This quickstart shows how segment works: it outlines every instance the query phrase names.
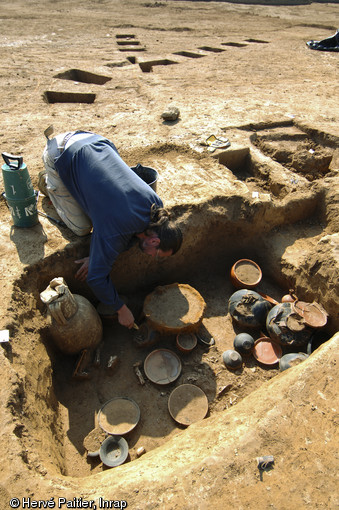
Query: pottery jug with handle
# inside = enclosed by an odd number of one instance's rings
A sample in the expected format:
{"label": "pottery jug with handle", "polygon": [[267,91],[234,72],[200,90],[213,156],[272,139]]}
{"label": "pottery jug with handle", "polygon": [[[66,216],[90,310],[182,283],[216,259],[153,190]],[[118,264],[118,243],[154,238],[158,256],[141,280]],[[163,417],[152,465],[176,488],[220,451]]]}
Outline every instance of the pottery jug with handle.
{"label": "pottery jug with handle", "polygon": [[101,342],[103,329],[100,317],[93,305],[83,296],[71,293],[66,283],[62,277],[58,277],[53,279],[45,290],[39,294],[43,303],[47,305],[48,310],[51,320],[49,331],[55,343],[60,350],[66,354],[74,354],[78,353],[84,349],[94,349]]}

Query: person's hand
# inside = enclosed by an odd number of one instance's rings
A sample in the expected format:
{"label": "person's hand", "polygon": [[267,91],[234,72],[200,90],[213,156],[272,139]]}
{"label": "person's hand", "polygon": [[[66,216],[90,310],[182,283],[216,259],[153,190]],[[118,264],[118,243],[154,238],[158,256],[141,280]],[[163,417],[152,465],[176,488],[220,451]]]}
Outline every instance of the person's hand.
{"label": "person's hand", "polygon": [[75,260],[75,263],[78,264],[82,264],[81,266],[78,270],[75,275],[75,278],[81,281],[85,281],[87,277],[88,273],[89,261],[89,257],[85,257],[85,258],[77,260]]}
{"label": "person's hand", "polygon": [[132,328],[135,320],[133,315],[129,308],[125,305],[123,305],[118,311],[118,321],[121,325],[126,327],[130,330]]}

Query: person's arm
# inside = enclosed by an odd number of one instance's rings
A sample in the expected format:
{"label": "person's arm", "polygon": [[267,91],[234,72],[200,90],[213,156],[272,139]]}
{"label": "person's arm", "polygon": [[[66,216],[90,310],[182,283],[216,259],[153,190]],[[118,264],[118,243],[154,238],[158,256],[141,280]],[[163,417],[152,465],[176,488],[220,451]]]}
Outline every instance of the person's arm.
{"label": "person's arm", "polygon": [[[101,302],[112,306],[113,310],[117,312],[118,316],[118,320],[120,324],[128,328],[132,328],[135,320],[131,311],[120,298],[116,289],[111,279],[110,274],[114,263],[118,255],[124,248],[124,244],[121,238],[117,236],[107,240],[103,240],[93,232],[92,236],[89,262],[87,268],[87,282],[90,287],[96,296]],[[83,276],[86,271],[87,259],[79,259],[83,264],[78,272]]]}

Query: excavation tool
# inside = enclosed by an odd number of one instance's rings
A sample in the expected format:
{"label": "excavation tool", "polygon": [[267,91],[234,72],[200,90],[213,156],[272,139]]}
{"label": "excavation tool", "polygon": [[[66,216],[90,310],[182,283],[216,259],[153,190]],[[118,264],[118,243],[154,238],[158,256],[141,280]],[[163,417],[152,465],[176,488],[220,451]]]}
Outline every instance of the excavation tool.
{"label": "excavation tool", "polygon": [[61,220],[59,220],[39,210],[38,209],[38,214],[49,219],[49,220],[58,225],[64,227],[66,227],[66,224]]}

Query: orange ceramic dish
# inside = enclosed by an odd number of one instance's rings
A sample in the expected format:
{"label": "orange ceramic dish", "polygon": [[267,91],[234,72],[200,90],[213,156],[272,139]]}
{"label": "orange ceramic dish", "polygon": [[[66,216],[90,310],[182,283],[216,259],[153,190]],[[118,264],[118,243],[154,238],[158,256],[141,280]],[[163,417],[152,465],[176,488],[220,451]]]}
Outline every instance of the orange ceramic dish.
{"label": "orange ceramic dish", "polygon": [[282,349],[280,345],[273,341],[268,337],[262,337],[255,341],[253,351],[253,355],[257,361],[263,364],[268,365],[274,365],[279,362],[279,361],[282,356]]}

